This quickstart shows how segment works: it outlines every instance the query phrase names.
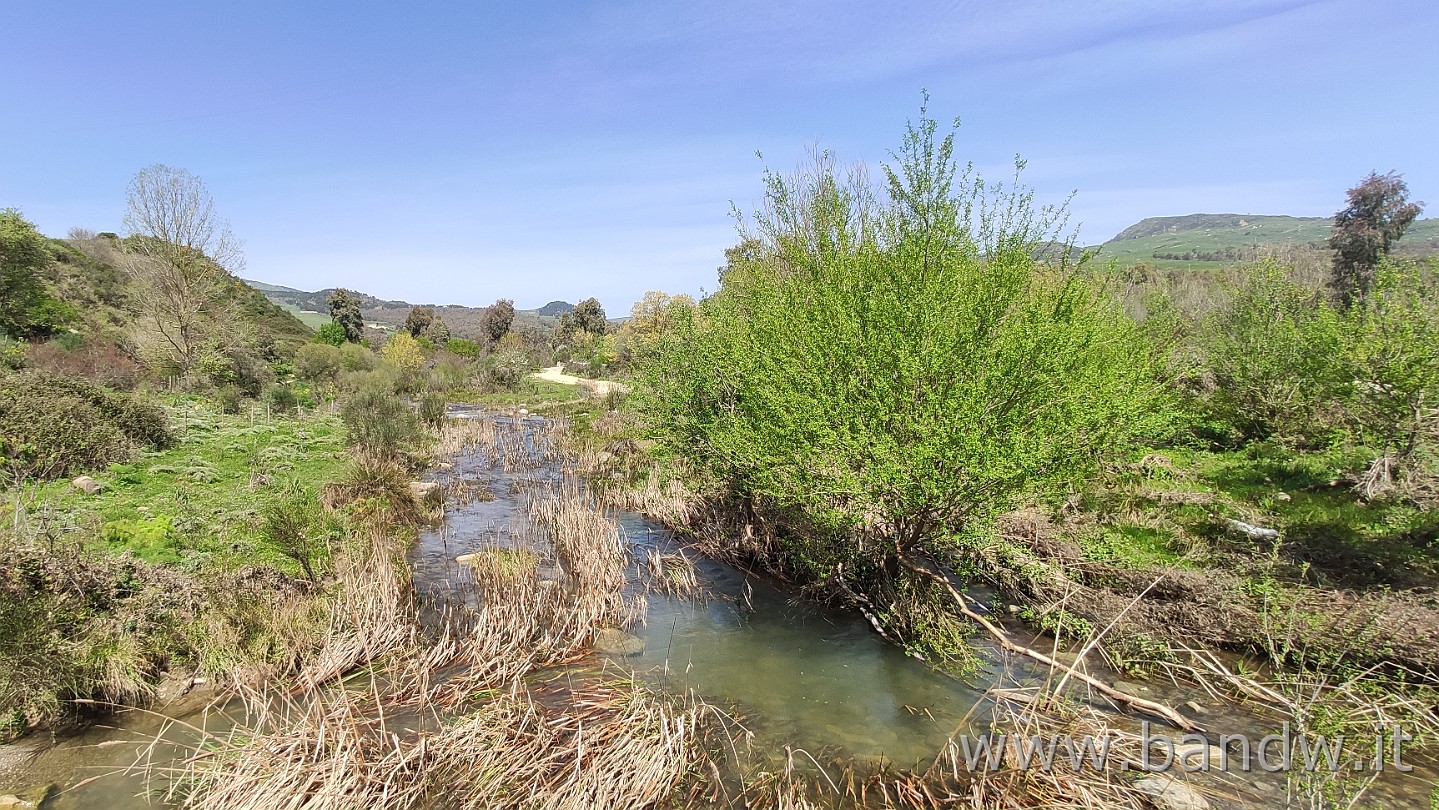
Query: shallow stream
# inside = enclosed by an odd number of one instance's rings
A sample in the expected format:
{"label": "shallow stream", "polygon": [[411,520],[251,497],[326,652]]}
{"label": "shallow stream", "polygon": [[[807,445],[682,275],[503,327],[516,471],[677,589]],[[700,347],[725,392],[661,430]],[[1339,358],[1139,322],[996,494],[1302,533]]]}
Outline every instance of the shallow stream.
{"label": "shallow stream", "polygon": [[[695,562],[707,599],[687,601],[649,593],[643,625],[632,630],[643,642],[642,652],[602,657],[666,691],[693,695],[736,713],[761,749],[801,748],[821,762],[843,757],[871,760],[882,757],[900,766],[914,766],[932,758],[953,734],[988,727],[988,688],[1033,684],[1045,674],[1005,656],[979,639],[979,668],[964,679],[945,676],[882,640],[857,613],[804,602],[774,582],[686,552]],[[583,485],[565,478],[557,462],[508,473],[478,455],[464,455],[434,471],[432,479],[450,488],[468,489],[479,496],[448,501],[444,522],[423,532],[409,556],[423,607],[456,597],[464,575],[455,558],[525,531],[527,489]],[[141,777],[119,774],[163,729],[163,719],[136,711],[60,741],[29,739],[15,746],[0,746],[0,794],[54,782],[63,788],[47,808],[151,808]],[[667,529],[640,514],[618,511],[613,514],[638,559],[651,549],[678,551],[681,545]],[[1428,779],[1387,777],[1370,800],[1387,807],[1428,807]],[[1263,779],[1234,783],[1245,795],[1245,804],[1216,800],[1215,806],[1282,807],[1282,776],[1265,774]],[[1267,733],[1257,715],[1232,707],[1207,713],[1205,724],[1224,733]],[[496,420],[518,442],[510,446],[535,451],[544,420],[506,416]],[[1149,682],[1146,697],[1176,706],[1195,699],[1210,707],[1215,702],[1197,689]],[[161,734],[171,749],[153,758],[181,760],[199,736],[182,725]],[[167,709],[187,722],[222,730],[228,721],[181,704]],[[451,416],[494,420],[494,415],[457,406]],[[1137,728],[1138,718],[1115,714],[1114,723]],[[28,761],[27,766],[6,768],[6,759]]]}

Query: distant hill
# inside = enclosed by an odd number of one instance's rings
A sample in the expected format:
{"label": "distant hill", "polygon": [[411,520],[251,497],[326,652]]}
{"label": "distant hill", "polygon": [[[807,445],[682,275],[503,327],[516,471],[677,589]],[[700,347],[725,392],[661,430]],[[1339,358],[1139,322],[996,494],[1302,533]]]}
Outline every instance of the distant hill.
{"label": "distant hill", "polygon": [[[431,306],[455,335],[461,337],[476,338],[481,335],[481,319],[488,308],[452,305],[418,304],[397,300],[385,300],[364,293],[351,290],[352,294],[360,301],[362,314],[367,324],[386,329],[394,329],[403,324],[411,309],[416,306]],[[245,281],[249,285],[277,305],[293,313],[306,323],[315,327],[329,320],[327,299],[334,291],[334,287],[310,292],[280,285],[250,280]],[[553,301],[536,310],[516,310],[515,329],[529,326],[538,327],[558,318],[561,313],[574,309],[574,305],[561,301]]]}
{"label": "distant hill", "polygon": [[[1205,266],[1254,260],[1270,248],[1281,246],[1298,246],[1326,250],[1332,222],[1331,218],[1228,214],[1193,214],[1184,216],[1147,218],[1127,228],[1098,248],[1100,262],[1114,261],[1123,265],[1145,262],[1163,266]],[[1396,254],[1422,258],[1439,255],[1439,219],[1417,220],[1395,247]]]}

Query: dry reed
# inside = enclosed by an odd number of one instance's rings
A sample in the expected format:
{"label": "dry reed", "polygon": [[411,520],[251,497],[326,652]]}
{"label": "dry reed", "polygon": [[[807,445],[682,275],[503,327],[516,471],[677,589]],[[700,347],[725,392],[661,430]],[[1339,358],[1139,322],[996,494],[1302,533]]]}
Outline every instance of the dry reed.
{"label": "dry reed", "polygon": [[[324,646],[304,671],[298,692],[240,688],[244,715],[233,732],[213,736],[191,757],[174,769],[151,763],[149,773],[170,777],[169,797],[193,808],[243,808],[247,810],[339,810],[343,808],[543,808],[644,807],[665,803],[697,771],[705,753],[699,738],[706,713],[700,704],[679,704],[632,682],[572,671],[538,682],[536,674],[584,658],[598,628],[630,626],[643,611],[642,597],[626,596],[627,553],[616,524],[573,490],[538,494],[529,501],[530,529],[472,554],[466,602],[452,607],[428,639],[421,636],[405,564],[394,543],[377,534],[337,565],[340,581]],[[443,446],[455,452],[471,449],[506,471],[538,470],[556,445],[554,437],[518,424],[496,428],[487,419],[447,430]],[[376,665],[341,684],[335,678],[368,661]],[[552,579],[541,575],[546,567],[560,572]]]}

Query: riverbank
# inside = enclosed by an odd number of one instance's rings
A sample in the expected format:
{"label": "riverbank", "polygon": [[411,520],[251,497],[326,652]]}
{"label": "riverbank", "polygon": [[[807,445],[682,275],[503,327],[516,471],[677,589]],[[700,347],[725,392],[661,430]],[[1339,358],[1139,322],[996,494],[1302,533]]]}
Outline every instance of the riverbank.
{"label": "riverbank", "polygon": [[[350,558],[333,630],[295,692],[243,691],[229,714],[234,727],[211,726],[179,770],[163,756],[150,758],[150,773],[174,801],[192,807],[260,806],[256,797],[306,795],[311,807],[351,807],[357,794],[376,807],[430,807],[444,795],[457,807],[592,806],[596,795],[615,806],[951,806],[956,801],[1032,807],[1151,808],[1134,772],[1071,767],[1055,773],[1005,767],[973,773],[956,741],[995,732],[1074,735],[1111,740],[1119,762],[1137,760],[1141,719],[1097,693],[975,638],[977,669],[961,681],[935,671],[884,641],[850,609],[796,606],[797,593],[695,553],[710,543],[743,535],[743,525],[693,519],[699,500],[638,461],[644,452],[625,432],[633,425],[622,413],[590,410],[574,422],[471,409],[447,420],[428,476],[445,500],[445,518],[400,546],[372,534],[366,555]],[[1210,732],[1261,736],[1289,716],[1244,691],[1279,688],[1281,677],[1230,669],[1234,681],[1172,662],[1140,676],[1118,672],[1102,660],[1102,642],[1080,659],[1089,638],[1056,640],[1037,634],[999,600],[991,609],[1011,638],[1150,700],[1178,707]],[[1300,773],[1257,778],[1169,773],[1163,778],[1199,790],[1211,807],[1267,807],[1277,791],[1334,789]],[[603,511],[587,499],[641,505],[687,532],[685,540],[634,514]],[[1366,789],[1392,806],[1413,806],[1425,792],[1388,779]],[[61,809],[86,794],[78,790],[51,800]],[[536,785],[524,798],[512,791],[515,784]],[[1161,727],[1164,738],[1178,741],[1182,730]],[[1340,706],[1328,684],[1325,709]],[[755,541],[779,540],[751,527]]]}
{"label": "riverbank", "polygon": [[[310,644],[306,639],[322,629],[319,606],[333,535],[341,529],[319,521],[318,485],[342,477],[346,458],[338,419],[319,412],[273,415],[263,409],[230,416],[193,399],[175,398],[166,407],[177,440],[171,449],[146,454],[81,479],[22,484],[11,489],[0,546],[6,602],[0,629],[0,655],[7,662],[3,676],[10,734],[84,721],[90,710],[69,701],[79,698],[124,706],[151,704],[167,678],[225,680],[282,671]],[[295,546],[265,530],[282,506],[314,534],[308,547]],[[280,631],[273,617],[286,615],[291,623]]]}
{"label": "riverbank", "polygon": [[[1260,546],[1232,522],[1280,527],[1281,536],[1321,498],[1340,506],[1354,497],[1329,481],[1311,493],[1276,475],[1288,498],[1274,498],[1277,486],[1236,488],[1233,467],[1255,464],[1235,457],[1211,459],[1213,478],[1182,473],[1153,455],[1139,463],[1140,470],[1161,466],[1162,474],[1118,470],[1100,490],[1048,508],[1030,508],[1003,517],[995,534],[943,561],[959,582],[992,594],[975,605],[1018,646],[1038,649],[1066,666],[1078,664],[1118,689],[1176,709],[1212,738],[1239,728],[1294,729],[1302,735],[1341,735],[1372,744],[1376,719],[1402,724],[1418,738],[1408,750],[1420,758],[1436,739],[1433,678],[1411,663],[1424,661],[1423,628],[1413,623],[1428,605],[1421,598],[1378,591],[1366,596],[1296,578],[1284,580],[1283,543]],[[782,509],[700,495],[675,466],[659,465],[641,449],[639,423],[617,414],[594,422],[579,451],[605,502],[646,513],[680,533],[704,554],[805,584],[785,563],[787,535],[815,529],[789,521]],[[1379,783],[1344,775],[1288,772],[1279,780],[1249,780],[1222,790],[1251,806],[1268,806],[1259,792],[1281,786],[1295,797],[1310,796],[1326,807],[1335,795],[1388,797],[1397,806],[1422,806],[1433,787],[1432,775],[1411,780],[1392,773]],[[851,594],[808,582],[809,593],[867,611]],[[1161,531],[1135,532],[1135,528],[1159,524],[1177,533],[1163,542],[1143,542]],[[1227,716],[1225,707],[1256,706],[1257,715],[1241,720]],[[1294,512],[1260,511],[1263,504],[1300,504]],[[1127,509],[1102,511],[1098,504],[1127,503]],[[1194,543],[1187,554],[1174,552],[1181,542]],[[989,640],[982,633],[970,643],[984,646]]]}

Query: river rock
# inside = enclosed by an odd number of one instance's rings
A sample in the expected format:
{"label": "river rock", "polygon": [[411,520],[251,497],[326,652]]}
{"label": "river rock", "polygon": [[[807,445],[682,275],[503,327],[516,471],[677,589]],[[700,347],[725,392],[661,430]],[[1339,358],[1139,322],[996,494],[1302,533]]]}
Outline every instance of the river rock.
{"label": "river rock", "polygon": [[1143,697],[1144,693],[1148,692],[1148,688],[1138,684],[1131,682],[1121,680],[1113,682],[1112,687],[1117,691],[1132,697]]}
{"label": "river rock", "polygon": [[182,676],[175,673],[165,673],[157,687],[155,699],[158,706],[165,706],[178,700],[186,695],[192,687],[192,679],[188,676]]}
{"label": "river rock", "polygon": [[643,651],[646,645],[644,640],[636,636],[615,628],[603,628],[598,631],[593,645],[595,649],[601,652],[620,655],[630,655],[637,654]]}
{"label": "river rock", "polygon": [[1278,530],[1256,526],[1245,522],[1234,519],[1227,519],[1226,523],[1230,529],[1254,539],[1263,539],[1268,540],[1277,539],[1280,534]]}
{"label": "river rock", "polygon": [[423,502],[431,500],[438,499],[441,491],[441,485],[435,482],[426,482],[414,481],[409,483],[409,490],[412,496],[416,501]]}
{"label": "river rock", "polygon": [[73,479],[71,483],[75,488],[88,495],[93,495],[103,491],[103,486],[93,478],[87,475],[83,475]]}
{"label": "river rock", "polygon": [[17,810],[43,807],[58,790],[58,784],[48,784],[14,794],[0,795],[0,807],[9,810]]}
{"label": "river rock", "polygon": [[1136,790],[1145,795],[1146,801],[1158,810],[1207,810],[1211,807],[1206,799],[1191,787],[1166,776],[1152,773],[1136,781],[1133,786]]}
{"label": "river rock", "polygon": [[1185,742],[1177,740],[1170,740],[1168,745],[1163,744],[1161,740],[1153,740],[1150,747],[1162,753],[1172,752],[1172,763],[1177,767],[1181,767],[1191,770],[1201,768],[1203,763],[1207,761],[1211,769],[1218,769],[1226,763],[1222,749],[1200,741]]}

